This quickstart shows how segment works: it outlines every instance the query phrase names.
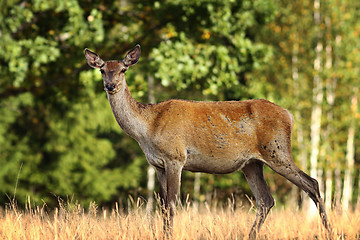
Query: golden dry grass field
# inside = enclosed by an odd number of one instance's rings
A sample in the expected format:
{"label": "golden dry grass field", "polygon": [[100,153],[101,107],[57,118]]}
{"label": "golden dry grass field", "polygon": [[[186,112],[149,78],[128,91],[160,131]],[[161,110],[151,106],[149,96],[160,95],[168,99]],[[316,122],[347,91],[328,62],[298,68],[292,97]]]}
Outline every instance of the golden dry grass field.
{"label": "golden dry grass field", "polygon": [[[0,239],[15,239],[19,240],[38,239],[57,239],[61,240],[80,239],[107,239],[111,240],[120,239],[164,239],[161,216],[158,210],[147,215],[144,205],[139,201],[126,213],[116,205],[113,209],[98,209],[95,203],[86,209],[77,204],[60,204],[60,207],[49,211],[46,206],[36,207],[27,206],[25,210],[20,210],[12,205],[7,206],[0,211]],[[202,204],[198,211],[190,205],[178,207],[175,219],[174,231],[171,239],[246,239],[255,216],[255,211],[246,207],[234,210],[230,208],[209,207]],[[260,233],[259,239],[327,239],[325,231],[321,224],[317,215],[310,219],[304,212],[289,209],[285,210],[275,206],[269,215]],[[333,211],[328,213],[335,232],[332,239],[360,239],[360,214],[359,210],[344,213]]]}

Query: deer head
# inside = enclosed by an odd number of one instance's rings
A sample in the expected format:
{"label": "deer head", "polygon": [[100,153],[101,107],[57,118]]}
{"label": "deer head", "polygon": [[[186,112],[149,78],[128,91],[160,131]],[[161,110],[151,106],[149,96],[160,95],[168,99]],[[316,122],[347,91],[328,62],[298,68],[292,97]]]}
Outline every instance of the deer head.
{"label": "deer head", "polygon": [[86,48],[85,51],[85,57],[89,66],[93,68],[99,68],[103,78],[105,90],[110,94],[114,94],[118,92],[123,86],[122,85],[125,80],[125,73],[128,68],[129,67],[137,63],[140,57],[141,50],[138,43],[132,50],[130,50],[122,61],[104,61],[95,53],[91,51]]}

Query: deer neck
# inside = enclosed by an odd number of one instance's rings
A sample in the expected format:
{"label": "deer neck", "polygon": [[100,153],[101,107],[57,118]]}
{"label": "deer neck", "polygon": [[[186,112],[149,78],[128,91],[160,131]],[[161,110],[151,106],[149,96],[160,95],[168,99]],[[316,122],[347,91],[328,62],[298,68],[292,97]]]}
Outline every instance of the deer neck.
{"label": "deer neck", "polygon": [[109,102],[114,115],[116,120],[125,133],[137,140],[146,134],[147,130],[146,125],[143,114],[144,108],[144,104],[138,102],[132,97],[130,92],[124,79],[122,83],[122,86],[119,91],[114,94],[107,93]]}

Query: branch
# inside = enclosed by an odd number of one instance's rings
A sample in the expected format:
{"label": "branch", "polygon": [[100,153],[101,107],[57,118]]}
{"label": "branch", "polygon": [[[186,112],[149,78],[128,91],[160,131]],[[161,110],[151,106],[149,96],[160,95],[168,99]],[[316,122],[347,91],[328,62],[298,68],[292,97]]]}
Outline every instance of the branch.
{"label": "branch", "polygon": [[10,88],[5,89],[5,91],[1,92],[0,95],[0,99],[4,99],[9,98],[9,97],[18,95],[25,92],[32,91],[28,88],[22,87],[17,88],[13,87],[8,87]]}

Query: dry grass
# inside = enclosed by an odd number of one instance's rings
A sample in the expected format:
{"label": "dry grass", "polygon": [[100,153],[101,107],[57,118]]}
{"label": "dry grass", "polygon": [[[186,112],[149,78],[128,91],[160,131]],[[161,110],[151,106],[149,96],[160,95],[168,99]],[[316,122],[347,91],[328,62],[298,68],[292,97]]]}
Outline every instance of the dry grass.
{"label": "dry grass", "polygon": [[[71,203],[63,204],[49,212],[45,211],[47,206],[31,208],[29,203],[26,210],[20,210],[12,204],[1,211],[0,216],[0,239],[101,239],[164,239],[162,228],[162,221],[159,211],[147,215],[143,202],[139,200],[129,213],[125,213],[116,206],[111,210],[99,210],[95,204],[91,204],[88,209],[84,209],[80,205]],[[246,239],[255,216],[255,211],[243,207],[234,211],[231,207],[227,208],[211,208],[203,204],[198,212],[190,204],[179,208],[174,221],[175,223],[172,239]],[[302,212],[289,210],[278,210],[274,209],[270,214],[261,230],[259,239],[326,239],[326,235],[317,215],[310,219]],[[360,211],[346,213],[330,212],[329,217],[336,232],[332,239],[360,239]]]}

